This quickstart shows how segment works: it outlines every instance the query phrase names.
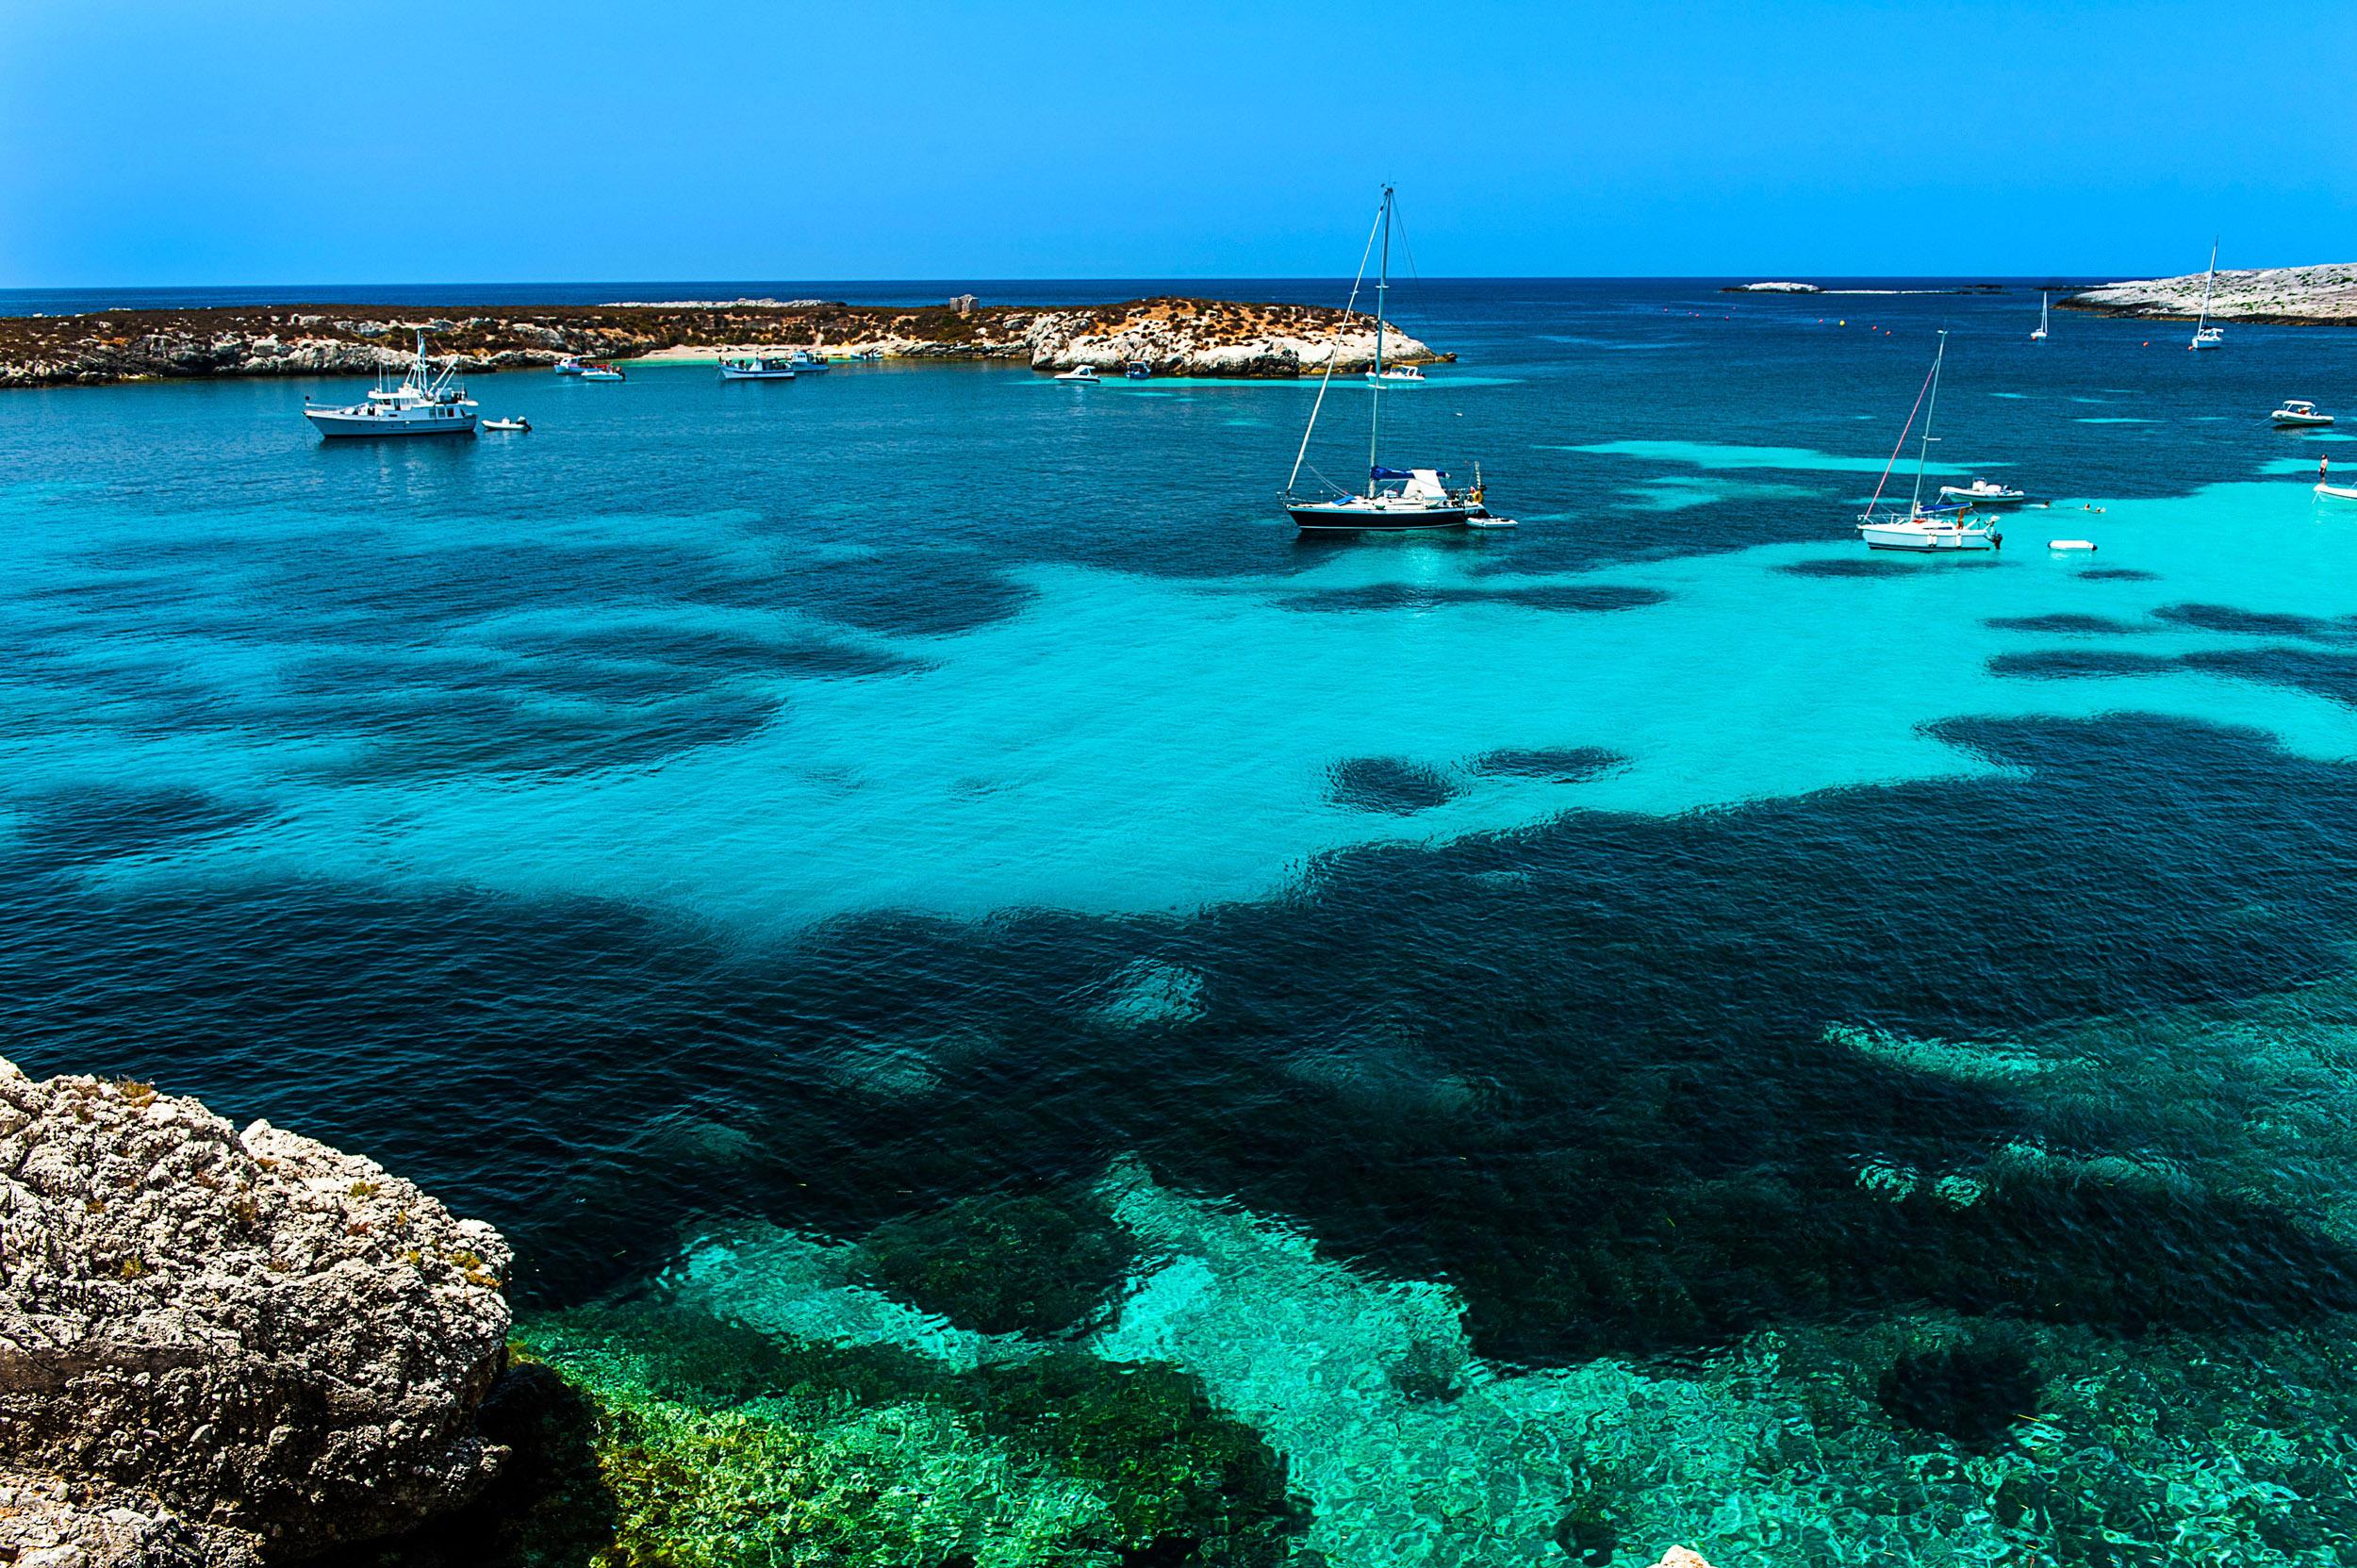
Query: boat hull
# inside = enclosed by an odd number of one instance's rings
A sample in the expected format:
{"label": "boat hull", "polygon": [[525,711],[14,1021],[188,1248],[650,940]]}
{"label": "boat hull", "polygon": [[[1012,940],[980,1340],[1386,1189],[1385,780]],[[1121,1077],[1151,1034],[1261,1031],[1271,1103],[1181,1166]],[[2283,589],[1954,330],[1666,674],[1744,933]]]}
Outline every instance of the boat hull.
{"label": "boat hull", "polygon": [[1290,517],[1304,530],[1344,532],[1403,532],[1466,527],[1470,515],[1469,507],[1392,508],[1344,507],[1311,503],[1287,506]]}
{"label": "boat hull", "polygon": [[1942,530],[1930,532],[1897,527],[1884,528],[1866,526],[1859,530],[1870,549],[1921,553],[1949,553],[1997,549],[2002,537],[1992,531]]}
{"label": "boat hull", "polygon": [[2331,426],[2335,422],[2332,416],[2285,416],[2281,414],[2272,417],[2276,427],[2296,429]]}
{"label": "boat hull", "polygon": [[2320,497],[2357,502],[2357,487],[2341,487],[2321,483],[2315,487],[2315,492]]}
{"label": "boat hull", "polygon": [[387,438],[418,437],[474,436],[478,418],[471,413],[420,419],[357,414],[337,409],[305,408],[305,415],[324,438]]}
{"label": "boat hull", "polygon": [[757,371],[722,367],[719,373],[721,381],[750,380],[754,381],[789,380],[795,379],[797,373],[793,369]]}

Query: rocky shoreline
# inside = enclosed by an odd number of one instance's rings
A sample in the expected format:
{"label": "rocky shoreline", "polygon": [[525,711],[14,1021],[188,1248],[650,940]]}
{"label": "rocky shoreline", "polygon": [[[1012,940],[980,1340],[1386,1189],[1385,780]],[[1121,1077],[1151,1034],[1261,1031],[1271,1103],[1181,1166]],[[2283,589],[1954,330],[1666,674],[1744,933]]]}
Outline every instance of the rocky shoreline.
{"label": "rocky shoreline", "polygon": [[[1013,361],[1047,372],[1088,365],[1106,371],[1144,362],[1157,374],[1277,380],[1361,368],[1373,362],[1376,334],[1373,319],[1326,307],[1166,298],[1068,308],[979,306],[874,307],[809,301],[680,302],[587,306],[531,306],[435,311],[326,305],[91,313],[78,316],[0,318],[0,388],[177,378],[362,374],[408,365],[416,328],[429,332],[429,354],[454,356],[467,373],[546,367],[567,355],[622,360],[805,348],[844,355],[873,351],[888,359]],[[1453,358],[1387,326],[1385,360],[1412,365]]]}
{"label": "rocky shoreline", "polygon": [[508,1246],[487,1225],[463,1218],[375,1164],[257,1121],[240,1131],[198,1103],[135,1083],[63,1075],[37,1082],[0,1059],[0,1562],[69,1568],[145,1562],[246,1568],[395,1531],[470,1500],[492,1479],[508,1451],[477,1433],[475,1412],[506,1365]]}
{"label": "rocky shoreline", "polygon": [[[2292,325],[2357,324],[2357,263],[2218,272],[2211,287],[2209,316],[2214,321]],[[2090,311],[2103,315],[2161,320],[2196,320],[2201,309],[2205,275],[2198,272],[2175,277],[2118,282],[2056,300],[2057,307]]]}

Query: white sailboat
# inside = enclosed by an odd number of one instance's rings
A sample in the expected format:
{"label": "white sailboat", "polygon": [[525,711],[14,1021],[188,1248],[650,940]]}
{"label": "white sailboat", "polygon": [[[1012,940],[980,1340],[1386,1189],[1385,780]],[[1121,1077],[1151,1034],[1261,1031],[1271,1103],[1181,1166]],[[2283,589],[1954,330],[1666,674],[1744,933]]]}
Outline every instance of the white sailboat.
{"label": "white sailboat", "polygon": [[399,385],[389,385],[389,372],[380,371],[379,383],[361,404],[334,407],[306,404],[303,412],[323,437],[376,437],[430,435],[474,435],[478,405],[455,381],[456,357],[437,375],[425,355],[423,328],[417,329],[416,361]]}
{"label": "white sailboat", "polygon": [[2031,334],[2030,340],[2037,342],[2047,340],[2049,334],[2050,318],[2049,305],[2049,291],[2041,289],[2041,317],[2039,326]]}
{"label": "white sailboat", "polygon": [[1904,511],[1880,507],[1882,495],[1915,419],[1912,410],[1867,511],[1858,519],[1857,529],[1870,549],[1929,553],[1946,553],[1997,549],[2003,543],[1993,517],[1974,514],[1967,504],[1951,503],[1925,507],[1922,497],[1929,445],[1937,438],[1931,434],[1947,334],[1942,329],[1934,364],[1916,404],[1924,416],[1912,501]]}
{"label": "white sailboat", "polygon": [[1486,518],[1480,487],[1452,491],[1444,471],[1430,468],[1393,469],[1381,464],[1382,399],[1386,391],[1405,380],[1410,386],[1421,384],[1422,376],[1403,377],[1384,365],[1389,248],[1394,200],[1394,188],[1385,185],[1379,210],[1344,312],[1346,321],[1354,308],[1368,257],[1380,239],[1375,362],[1366,375],[1371,404],[1366,489],[1325,499],[1303,499],[1295,494],[1311,437],[1340,355],[1339,342],[1329,353],[1327,369],[1285,491],[1286,510],[1304,530],[1386,531],[1462,527],[1475,518]]}
{"label": "white sailboat", "polygon": [[2223,345],[2223,333],[2221,327],[2209,324],[2207,317],[2215,276],[2218,241],[2214,238],[2213,253],[2205,278],[2203,297],[2196,332],[2188,346],[2195,351],[2220,349]]}

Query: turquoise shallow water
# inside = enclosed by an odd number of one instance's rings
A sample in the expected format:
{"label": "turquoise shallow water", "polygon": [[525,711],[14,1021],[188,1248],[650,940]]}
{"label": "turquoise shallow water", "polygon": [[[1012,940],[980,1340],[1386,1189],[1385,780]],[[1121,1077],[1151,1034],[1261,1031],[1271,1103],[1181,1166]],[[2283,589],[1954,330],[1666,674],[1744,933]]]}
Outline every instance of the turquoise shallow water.
{"label": "turquoise shallow water", "polygon": [[[746,1332],[790,1357],[850,1357],[926,1411],[972,1411],[997,1367],[1159,1365],[1266,1448],[1301,1512],[1261,1544],[1172,1525],[1155,1560],[1650,1561],[1678,1540],[1731,1561],[2338,1562],[2357,1512],[2338,1439],[2357,1395],[2342,1346],[2357,1287],[2347,1143],[2357,512],[2311,496],[2316,462],[2346,438],[2266,428],[2283,396],[2357,410],[2357,343],[2329,333],[2237,328],[2228,355],[2186,355],[2175,328],[2068,317],[2034,349],[2035,292],[1860,301],[1736,300],[1688,285],[1432,284],[1405,320],[1464,360],[1392,404],[1396,453],[1485,472],[1515,532],[1357,542],[1298,538],[1275,503],[1311,388],[1194,382],[1071,388],[1009,368],[849,368],[788,386],[721,386],[706,368],[644,367],[604,388],[525,373],[479,381],[486,412],[529,414],[533,435],[430,447],[319,446],[301,426],[302,382],[74,388],[1,399],[3,1006],[29,1068],[133,1072],[387,1159],[517,1238],[528,1333],[638,1398],[766,1420],[808,1387],[643,1372],[660,1347]],[[1944,323],[1953,329],[1938,463],[2029,488],[1994,556],[1932,562],[1867,555],[1851,536]],[[932,1537],[933,1560],[1027,1560],[979,1514]],[[1346,472],[1365,393],[1338,388],[1314,460]],[[1054,1429],[990,1406],[994,1465]],[[1095,1519],[1066,1476],[1038,1504]]]}

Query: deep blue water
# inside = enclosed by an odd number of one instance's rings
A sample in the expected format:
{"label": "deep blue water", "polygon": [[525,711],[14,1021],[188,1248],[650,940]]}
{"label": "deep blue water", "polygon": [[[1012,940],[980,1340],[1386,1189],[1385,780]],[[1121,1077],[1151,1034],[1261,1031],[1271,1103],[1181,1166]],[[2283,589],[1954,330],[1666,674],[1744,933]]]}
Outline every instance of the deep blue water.
{"label": "deep blue water", "polygon": [[[2307,485],[2346,437],[2276,434],[2263,416],[2288,395],[2357,414],[2357,336],[2235,326],[2226,354],[2188,355],[2183,327],[2064,315],[2036,347],[2036,290],[1760,299],[1692,283],[1442,282],[1403,292],[1399,319],[1459,361],[1391,403],[1389,453],[1485,472],[1514,533],[1361,542],[1299,539],[1276,505],[1313,388],[1188,382],[1073,388],[1006,367],[848,368],[786,385],[719,385],[703,367],[644,367],[608,388],[519,373],[477,382],[486,413],[529,413],[532,436],[387,448],[311,440],[297,381],[54,389],[0,398],[0,752],[6,810],[0,1023],[28,1070],[130,1073],[377,1157],[508,1232],[535,1311],[630,1288],[716,1244],[749,1320],[820,1310],[805,1273],[759,1274],[754,1233],[833,1246],[988,1194],[1096,1204],[1221,1285],[1173,1306],[1168,1278],[1137,1281],[1103,1344],[1168,1355],[1272,1435],[1340,1541],[1379,1535],[1321,1465],[1388,1476],[1415,1447],[1406,1428],[1330,1453],[1288,1423],[1277,1370],[1392,1308],[1307,1313],[1355,1290],[1450,1292],[1494,1411],[1635,1375],[1719,1412],[1671,1431],[1594,1393],[1606,1426],[1729,1465],[1626,1483],[1615,1560],[1642,1564],[1677,1538],[1761,1562],[1837,1560],[1719,1509],[1733,1492],[1774,1493],[1744,1423],[1833,1387],[1883,1392],[1863,1426],[1809,1426],[1826,1529],[1931,1561],[1997,1560],[1996,1526],[1887,1503],[1886,1466],[2003,1454],[2052,1491],[2125,1492],[2052,1454],[2119,1450],[2158,1496],[2217,1452],[2299,1494],[2201,1493],[2202,1527],[2255,1542],[2242,1560],[2330,1561],[2260,1516],[2345,1542],[2350,1480],[2332,1434],[2357,1396],[2336,1350],[2357,1301],[2357,999],[2349,979],[2357,917],[2357,509],[2325,510]],[[1994,557],[1930,563],[1866,556],[1848,525],[1881,472],[1943,325],[1952,332],[1936,462],[2032,490]],[[2215,1367],[2187,1447],[2084,1392]],[[1920,1360],[2003,1339],[1993,1429]],[[1495,1469],[1525,1451],[1460,1407],[1429,1441]],[[583,300],[908,289],[674,284],[592,287]],[[1347,473],[1367,394],[1337,388],[1314,455]],[[1108,298],[1166,286],[978,285],[986,298]],[[2052,1526],[2057,1561],[2167,1560],[2069,1534]],[[1227,1253],[1188,1229],[1208,1202],[1255,1227]],[[1535,1560],[1511,1535],[1447,1560]],[[420,304],[497,301],[490,290],[384,290]]]}

